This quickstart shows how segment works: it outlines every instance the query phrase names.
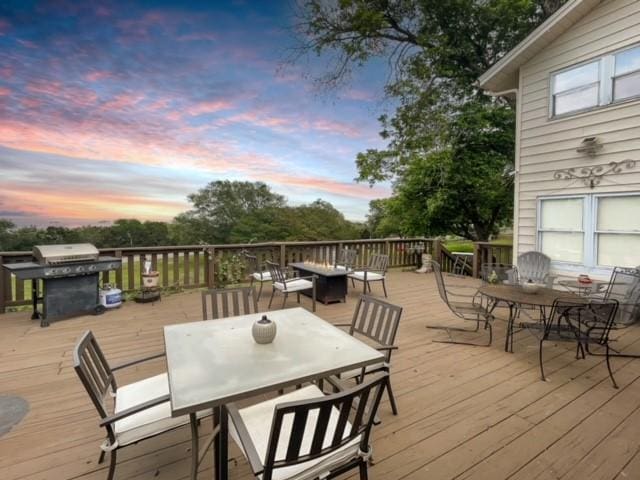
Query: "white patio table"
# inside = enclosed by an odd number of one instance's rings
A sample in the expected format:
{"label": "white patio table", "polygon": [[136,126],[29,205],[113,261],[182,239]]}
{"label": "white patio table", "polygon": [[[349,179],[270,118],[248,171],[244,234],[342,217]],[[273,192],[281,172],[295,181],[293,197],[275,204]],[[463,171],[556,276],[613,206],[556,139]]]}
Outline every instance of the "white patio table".
{"label": "white patio table", "polygon": [[[197,468],[209,446],[213,443],[215,480],[228,479],[228,421],[226,407],[227,403],[274,391],[357,368],[383,362],[383,354],[301,307],[221,319],[165,326],[164,333],[172,415],[177,417],[188,413],[191,420],[192,442],[191,478],[197,478]],[[251,326],[264,314],[277,323],[277,334],[273,343],[265,345],[255,343],[251,334]],[[213,408],[214,434],[211,441],[199,448],[197,430],[197,412]]]}

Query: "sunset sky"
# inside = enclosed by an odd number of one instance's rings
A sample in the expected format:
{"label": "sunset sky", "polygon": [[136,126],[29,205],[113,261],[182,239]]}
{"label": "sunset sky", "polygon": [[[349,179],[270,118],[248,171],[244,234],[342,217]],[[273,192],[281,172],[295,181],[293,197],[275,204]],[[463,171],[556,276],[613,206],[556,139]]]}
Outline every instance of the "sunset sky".
{"label": "sunset sky", "polygon": [[322,72],[324,59],[316,59],[279,69],[293,41],[289,27],[293,21],[291,2],[215,1],[166,2],[160,1],[119,2],[37,1],[4,1],[0,6],[0,218],[7,218],[20,225],[60,223],[75,225],[132,217],[167,221],[190,207],[185,196],[215,179],[263,180],[295,205],[321,198],[331,202],[350,219],[364,219],[369,200],[389,195],[389,187],[355,183],[355,155],[364,149],[383,147],[376,118],[390,106],[382,100],[386,73],[383,62],[370,64],[358,71],[344,89],[320,96],[305,73]]}

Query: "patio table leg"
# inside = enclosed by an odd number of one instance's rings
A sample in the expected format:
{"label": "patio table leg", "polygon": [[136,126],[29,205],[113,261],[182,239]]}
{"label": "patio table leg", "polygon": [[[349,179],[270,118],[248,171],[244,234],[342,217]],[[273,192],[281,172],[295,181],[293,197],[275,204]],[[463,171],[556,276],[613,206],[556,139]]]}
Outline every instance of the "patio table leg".
{"label": "patio table leg", "polygon": [[226,407],[223,405],[214,409],[214,428],[218,425],[220,429],[214,441],[214,476],[215,480],[228,480],[228,415]]}
{"label": "patio table leg", "polygon": [[512,302],[509,302],[509,315],[507,327],[507,331],[505,341],[505,351],[513,353],[513,326],[515,319],[516,312],[517,310]]}
{"label": "patio table leg", "polygon": [[192,443],[191,447],[192,451],[191,468],[190,476],[191,480],[197,480],[197,475],[199,463],[199,440],[198,433],[197,416],[194,412],[189,414],[190,420],[190,426],[192,439]]}

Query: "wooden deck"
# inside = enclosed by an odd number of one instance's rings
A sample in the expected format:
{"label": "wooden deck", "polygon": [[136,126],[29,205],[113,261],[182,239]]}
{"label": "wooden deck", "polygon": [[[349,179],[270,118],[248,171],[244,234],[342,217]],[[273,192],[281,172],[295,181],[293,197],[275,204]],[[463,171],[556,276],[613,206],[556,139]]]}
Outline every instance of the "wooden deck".
{"label": "wooden deck", "polygon": [[[492,348],[433,343],[433,338],[443,338],[443,333],[425,329],[426,324],[458,323],[438,297],[433,276],[392,271],[389,284],[390,300],[405,307],[392,379],[401,414],[394,418],[386,402],[381,409],[382,424],[374,429],[374,465],[370,470],[370,479],[489,479],[640,479],[640,361],[620,358],[613,361],[620,390],[613,389],[601,358],[575,359],[573,349],[550,345],[546,350],[547,383],[539,380],[536,341],[524,332],[516,336],[515,355],[503,352],[504,322],[498,319]],[[200,319],[200,294],[192,292],[170,296],[153,305],[128,304],[101,317],[83,317],[56,323],[43,329],[24,312],[0,315],[0,395],[20,395],[30,403],[30,411],[23,421],[0,439],[0,479],[104,479],[106,464],[96,465],[103,432],[97,425],[97,414],[71,368],[71,353],[75,341],[84,329],[92,329],[113,364],[162,350],[162,325]],[[171,480],[187,478],[189,469],[189,440],[188,427],[121,450],[115,478]],[[318,305],[318,316],[333,322],[349,321],[357,293],[351,291],[347,304]],[[248,467],[236,447],[232,446],[230,471],[233,479],[250,479]],[[162,359],[121,375],[120,383],[163,371]],[[620,345],[640,348],[640,330],[630,330],[618,340]],[[211,461],[201,468],[200,478],[211,478]],[[498,317],[504,318],[505,310],[497,310]]]}

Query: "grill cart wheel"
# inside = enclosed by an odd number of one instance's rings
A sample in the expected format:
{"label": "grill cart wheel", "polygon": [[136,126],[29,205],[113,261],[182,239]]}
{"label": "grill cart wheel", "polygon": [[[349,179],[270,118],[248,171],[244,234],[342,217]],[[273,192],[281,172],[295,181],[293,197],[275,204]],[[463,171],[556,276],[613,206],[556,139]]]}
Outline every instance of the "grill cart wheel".
{"label": "grill cart wheel", "polygon": [[106,307],[100,304],[94,308],[94,315],[101,315],[105,313],[106,309]]}

